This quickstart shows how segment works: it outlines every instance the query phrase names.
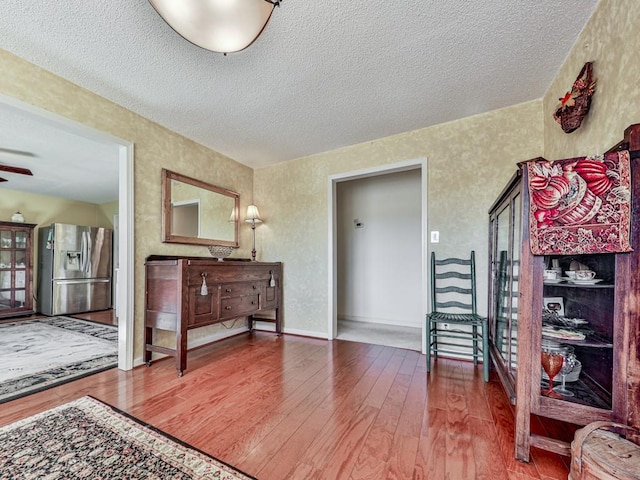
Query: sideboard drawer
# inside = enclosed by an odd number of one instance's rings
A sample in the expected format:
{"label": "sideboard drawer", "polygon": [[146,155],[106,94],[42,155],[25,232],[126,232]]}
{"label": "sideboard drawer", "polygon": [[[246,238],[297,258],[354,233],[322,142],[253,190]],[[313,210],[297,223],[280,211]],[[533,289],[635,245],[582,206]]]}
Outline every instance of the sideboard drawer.
{"label": "sideboard drawer", "polygon": [[260,282],[239,282],[223,284],[221,286],[220,292],[221,298],[230,297],[242,296],[249,295],[257,295],[260,291]]}
{"label": "sideboard drawer", "polygon": [[247,295],[234,297],[224,298],[221,299],[221,305],[220,318],[233,318],[253,313],[259,310],[259,296],[257,292],[255,295]]}

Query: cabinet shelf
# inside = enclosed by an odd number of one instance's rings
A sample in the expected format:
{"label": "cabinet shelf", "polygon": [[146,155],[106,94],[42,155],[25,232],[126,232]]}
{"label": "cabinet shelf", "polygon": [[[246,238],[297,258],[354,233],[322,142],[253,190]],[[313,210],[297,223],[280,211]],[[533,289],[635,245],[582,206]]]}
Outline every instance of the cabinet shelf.
{"label": "cabinet shelf", "polygon": [[592,334],[587,336],[587,338],[583,340],[576,340],[547,336],[543,334],[543,338],[546,338],[555,341],[559,343],[575,346],[595,348],[613,348],[613,343],[597,335]]}
{"label": "cabinet shelf", "polygon": [[544,282],[545,289],[550,287],[553,288],[569,288],[592,289],[611,289],[615,288],[615,285],[610,283],[599,283],[591,285],[587,285],[583,284],[582,285],[570,283],[548,283]]}
{"label": "cabinet shelf", "polygon": [[[545,401],[554,400],[559,403],[566,402],[606,410],[610,410],[612,405],[612,399],[611,394],[604,389],[594,380],[585,374],[579,380],[572,382],[566,384],[566,388],[570,391],[574,393],[573,397],[569,396],[565,396],[560,399],[549,399]],[[548,381],[542,380],[540,383],[541,392],[548,389]],[[554,386],[559,386],[558,382],[554,381]],[[556,380],[560,378],[556,376]]]}

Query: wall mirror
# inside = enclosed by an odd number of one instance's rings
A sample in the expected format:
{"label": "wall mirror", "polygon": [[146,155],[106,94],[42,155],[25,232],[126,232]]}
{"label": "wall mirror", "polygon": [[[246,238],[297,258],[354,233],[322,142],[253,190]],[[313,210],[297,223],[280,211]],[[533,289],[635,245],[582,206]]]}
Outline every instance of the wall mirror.
{"label": "wall mirror", "polygon": [[162,190],[163,212],[162,220],[163,242],[202,245],[218,245],[238,247],[238,228],[239,194],[235,192],[171,171],[162,169]]}

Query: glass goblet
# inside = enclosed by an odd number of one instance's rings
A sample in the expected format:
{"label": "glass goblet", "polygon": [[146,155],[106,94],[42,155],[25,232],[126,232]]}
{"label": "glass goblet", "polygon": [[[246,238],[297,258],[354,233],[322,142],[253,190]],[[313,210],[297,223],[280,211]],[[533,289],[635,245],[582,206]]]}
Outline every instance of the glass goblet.
{"label": "glass goblet", "polygon": [[560,370],[560,374],[562,378],[561,386],[554,388],[553,391],[563,396],[569,397],[574,396],[574,393],[565,387],[566,375],[570,373],[574,369],[576,362],[576,357],[574,352],[574,348],[570,346],[563,347],[563,361],[562,366]]}
{"label": "glass goblet", "polygon": [[553,379],[561,370],[563,364],[564,358],[560,352],[548,350],[543,350],[541,353],[541,360],[542,366],[549,378],[549,386],[548,390],[542,392],[543,395],[555,398],[561,398],[558,394],[553,391]]}

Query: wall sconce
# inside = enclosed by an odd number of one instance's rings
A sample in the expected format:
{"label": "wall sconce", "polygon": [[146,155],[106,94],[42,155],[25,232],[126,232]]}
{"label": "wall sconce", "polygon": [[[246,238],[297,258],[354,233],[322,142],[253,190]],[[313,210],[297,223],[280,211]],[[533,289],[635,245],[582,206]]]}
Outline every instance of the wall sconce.
{"label": "wall sconce", "polygon": [[256,224],[264,223],[260,217],[259,211],[256,205],[251,204],[247,208],[245,222],[250,223],[251,225],[253,237],[252,261],[256,261],[255,235]]}
{"label": "wall sconce", "polygon": [[226,54],[243,50],[252,44],[263,31],[270,18],[275,6],[279,6],[281,0],[148,0],[160,16],[179,34],[188,41],[205,49]]}

